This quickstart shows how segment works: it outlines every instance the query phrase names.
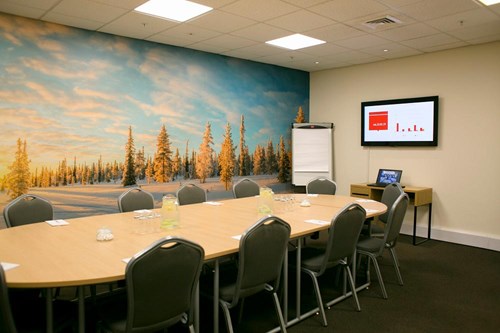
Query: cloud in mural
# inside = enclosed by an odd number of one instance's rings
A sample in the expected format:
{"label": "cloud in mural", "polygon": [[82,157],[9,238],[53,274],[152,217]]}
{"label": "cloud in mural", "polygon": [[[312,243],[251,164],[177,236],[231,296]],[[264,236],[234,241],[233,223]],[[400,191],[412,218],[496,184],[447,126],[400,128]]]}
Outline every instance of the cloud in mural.
{"label": "cloud in mural", "polygon": [[[3,51],[0,60],[0,76],[6,82],[0,86],[0,112],[2,116],[0,143],[3,154],[14,157],[17,138],[26,139],[32,165],[56,165],[64,158],[71,160],[76,156],[81,161],[93,162],[102,156],[111,161],[122,161],[129,126],[132,126],[136,147],[144,146],[145,154],[152,157],[156,148],[156,137],[164,123],[174,147],[183,152],[188,141],[190,149],[198,149],[206,123],[211,122],[216,151],[220,150],[225,126],[228,122],[232,128],[233,140],[237,145],[241,115],[245,117],[247,144],[252,152],[256,145],[264,146],[270,139],[277,145],[280,136],[287,134],[300,105],[308,115],[309,85],[309,74],[304,72],[180,48],[71,28],[8,15],[0,14],[0,47]],[[0,176],[6,172],[8,162],[1,160]]]}

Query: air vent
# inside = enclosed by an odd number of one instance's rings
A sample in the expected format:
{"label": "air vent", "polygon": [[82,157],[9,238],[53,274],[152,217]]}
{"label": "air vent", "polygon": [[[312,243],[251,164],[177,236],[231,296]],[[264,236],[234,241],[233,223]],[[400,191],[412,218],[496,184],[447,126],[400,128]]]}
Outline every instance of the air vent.
{"label": "air vent", "polygon": [[375,19],[362,23],[364,25],[373,29],[376,29],[377,27],[390,25],[393,24],[399,24],[403,22],[395,17],[389,16],[379,18]]}

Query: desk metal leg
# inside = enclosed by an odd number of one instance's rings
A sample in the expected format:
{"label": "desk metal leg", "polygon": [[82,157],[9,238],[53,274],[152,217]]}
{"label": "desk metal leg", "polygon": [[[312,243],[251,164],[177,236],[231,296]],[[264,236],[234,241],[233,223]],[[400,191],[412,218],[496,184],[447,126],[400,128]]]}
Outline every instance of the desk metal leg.
{"label": "desk metal leg", "polygon": [[78,332],[81,333],[85,333],[85,303],[84,286],[78,286]]}
{"label": "desk metal leg", "polygon": [[200,309],[200,285],[198,281],[195,292],[195,297],[194,316],[194,325],[195,333],[199,333],[200,321],[199,311]]}
{"label": "desk metal leg", "polygon": [[214,287],[213,285],[214,293],[214,304],[213,302],[214,310],[214,317],[213,319],[214,323],[214,328],[213,332],[218,333],[219,329],[219,321],[218,323],[219,315],[219,267],[219,263],[218,259],[216,259],[214,265]]}
{"label": "desk metal leg", "polygon": [[413,230],[413,237],[412,241],[413,245],[418,245],[429,240],[431,240],[431,228],[432,208],[432,203],[429,203],[429,205],[428,228],[427,237],[422,240],[418,242],[416,240],[416,236],[417,214],[417,206],[414,207],[414,211]]}
{"label": "desk metal leg", "polygon": [[48,287],[45,291],[46,303],[46,332],[48,333],[52,333],[53,331],[53,303],[52,299],[53,289]]}

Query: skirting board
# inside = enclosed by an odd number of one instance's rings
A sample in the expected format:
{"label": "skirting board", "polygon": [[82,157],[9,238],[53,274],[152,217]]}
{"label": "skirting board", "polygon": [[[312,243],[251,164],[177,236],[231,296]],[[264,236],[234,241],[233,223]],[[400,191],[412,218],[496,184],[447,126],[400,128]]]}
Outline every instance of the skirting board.
{"label": "skirting board", "polygon": [[[447,230],[441,230],[432,228],[431,233],[431,239],[449,242],[459,244],[477,247],[500,252],[500,239],[481,235],[477,235]],[[401,233],[407,235],[413,235],[413,224],[404,224],[401,229]],[[422,225],[422,226],[417,225],[417,237],[427,237],[427,226]]]}

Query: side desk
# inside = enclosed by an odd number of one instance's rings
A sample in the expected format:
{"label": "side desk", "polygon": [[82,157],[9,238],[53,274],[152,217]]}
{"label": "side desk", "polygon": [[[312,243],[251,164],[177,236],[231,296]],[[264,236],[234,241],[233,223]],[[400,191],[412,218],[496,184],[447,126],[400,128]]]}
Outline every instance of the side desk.
{"label": "side desk", "polygon": [[[432,206],[432,188],[426,187],[406,186],[402,189],[408,194],[410,201],[410,205],[414,205],[413,232],[413,245],[417,245],[431,239],[431,228]],[[368,186],[367,183],[361,183],[359,184],[351,184],[350,189],[350,195],[352,196],[380,201],[381,199],[384,188],[380,187]],[[425,238],[419,242],[417,242],[416,237],[417,211],[417,207],[427,205],[428,205],[429,209],[427,238]]]}

